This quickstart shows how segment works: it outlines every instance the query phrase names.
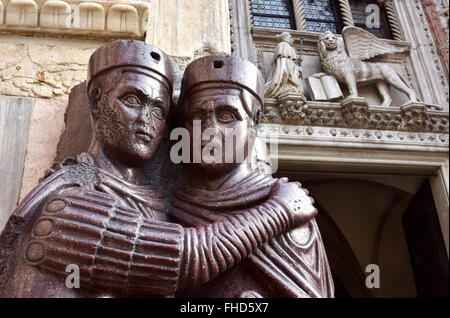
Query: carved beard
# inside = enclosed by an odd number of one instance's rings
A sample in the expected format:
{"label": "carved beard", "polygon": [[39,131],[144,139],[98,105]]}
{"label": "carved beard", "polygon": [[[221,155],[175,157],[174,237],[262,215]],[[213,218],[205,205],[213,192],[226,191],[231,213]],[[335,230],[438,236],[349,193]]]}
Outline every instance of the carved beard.
{"label": "carved beard", "polygon": [[111,108],[108,96],[105,95],[101,102],[101,114],[100,114],[97,126],[97,133],[100,140],[103,145],[117,145],[119,142],[119,136],[130,136],[130,130],[127,125],[120,120],[115,109]]}

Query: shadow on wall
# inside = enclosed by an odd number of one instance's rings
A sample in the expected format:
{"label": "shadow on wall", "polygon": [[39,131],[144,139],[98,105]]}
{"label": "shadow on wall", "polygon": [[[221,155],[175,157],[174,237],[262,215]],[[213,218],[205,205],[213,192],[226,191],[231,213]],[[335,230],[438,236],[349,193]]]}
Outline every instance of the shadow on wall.
{"label": "shadow on wall", "polygon": [[[376,177],[377,182],[369,180],[343,177],[327,178],[317,175],[301,175],[279,171],[276,176],[287,176],[291,180],[300,180],[303,186],[309,190],[319,211],[317,219],[329,260],[332,272],[336,285],[336,297],[400,297],[404,298],[417,297],[417,293],[407,243],[402,224],[402,215],[408,206],[413,195],[399,188],[417,191],[416,186],[394,187],[386,184],[396,184],[387,179],[384,183],[377,181],[382,181],[383,177]],[[365,284],[367,275],[366,267],[371,264],[379,265],[380,272],[380,288],[368,289]],[[414,183],[410,179],[405,178],[402,182]]]}

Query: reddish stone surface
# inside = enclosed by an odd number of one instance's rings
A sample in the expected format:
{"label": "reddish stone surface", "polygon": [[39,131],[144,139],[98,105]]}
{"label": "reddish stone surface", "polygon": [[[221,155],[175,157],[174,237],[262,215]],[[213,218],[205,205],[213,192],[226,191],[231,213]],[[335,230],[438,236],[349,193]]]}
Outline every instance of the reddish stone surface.
{"label": "reddish stone surface", "polygon": [[441,60],[445,75],[449,80],[449,53],[448,40],[440,22],[440,18],[439,14],[436,9],[435,1],[431,0],[421,0],[422,6],[433,37],[436,49]]}

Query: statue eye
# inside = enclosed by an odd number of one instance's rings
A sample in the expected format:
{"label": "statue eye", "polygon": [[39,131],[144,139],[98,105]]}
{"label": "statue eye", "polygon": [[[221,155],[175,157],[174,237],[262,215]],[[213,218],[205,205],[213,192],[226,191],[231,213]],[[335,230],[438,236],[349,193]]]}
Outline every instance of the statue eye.
{"label": "statue eye", "polygon": [[130,94],[121,98],[121,101],[125,104],[130,107],[137,107],[141,106],[141,102],[139,98],[135,95],[134,94]]}
{"label": "statue eye", "polygon": [[219,112],[217,117],[220,122],[229,123],[236,120],[236,117],[232,111],[224,110],[223,110]]}
{"label": "statue eye", "polygon": [[164,113],[162,109],[158,107],[154,107],[152,110],[152,112],[153,116],[160,120],[163,120],[164,118]]}

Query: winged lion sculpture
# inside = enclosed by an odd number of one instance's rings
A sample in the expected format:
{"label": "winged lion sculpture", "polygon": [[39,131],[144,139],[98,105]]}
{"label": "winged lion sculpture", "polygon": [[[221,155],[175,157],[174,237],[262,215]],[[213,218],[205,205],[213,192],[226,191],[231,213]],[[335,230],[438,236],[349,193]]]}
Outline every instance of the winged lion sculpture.
{"label": "winged lion sculpture", "polygon": [[342,33],[346,49],[338,40],[336,35],[328,31],[319,38],[318,47],[322,68],[329,75],[334,76],[339,83],[346,84],[349,90],[350,97],[358,97],[358,86],[375,83],[378,90],[383,100],[381,106],[388,107],[392,101],[389,91],[389,84],[407,95],[409,100],[406,104],[417,102],[416,93],[398,73],[388,65],[383,63],[366,62],[364,61],[377,56],[407,51],[406,48],[393,45],[382,40],[362,29],[355,27],[345,27]]}

